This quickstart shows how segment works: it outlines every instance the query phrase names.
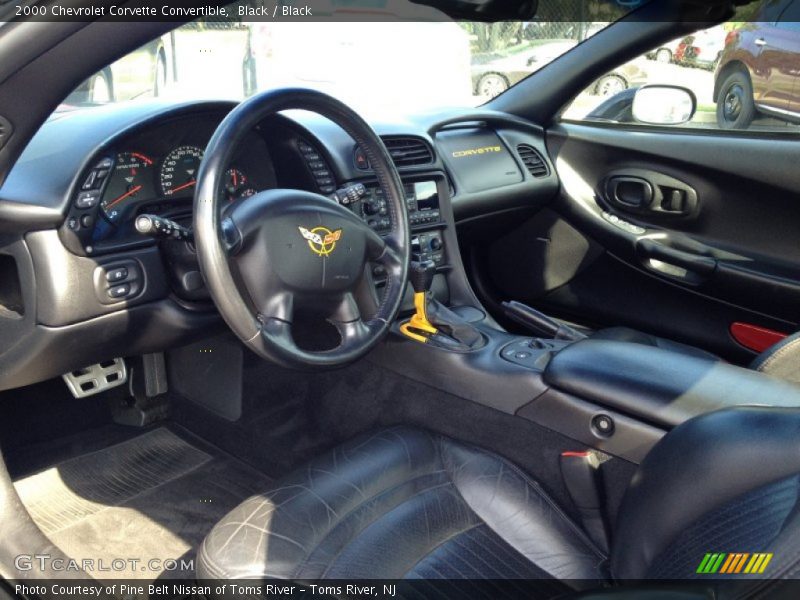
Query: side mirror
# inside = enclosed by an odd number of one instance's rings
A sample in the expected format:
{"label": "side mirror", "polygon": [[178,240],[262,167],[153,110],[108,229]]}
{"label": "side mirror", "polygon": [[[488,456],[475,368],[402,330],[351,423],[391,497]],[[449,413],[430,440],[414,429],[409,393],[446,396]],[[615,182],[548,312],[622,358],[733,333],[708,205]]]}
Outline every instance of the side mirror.
{"label": "side mirror", "polygon": [[656,84],[643,86],[636,91],[632,105],[632,114],[634,119],[639,122],[652,125],[676,125],[688,122],[693,118],[697,108],[697,100],[695,95],[691,90],[677,86]]}

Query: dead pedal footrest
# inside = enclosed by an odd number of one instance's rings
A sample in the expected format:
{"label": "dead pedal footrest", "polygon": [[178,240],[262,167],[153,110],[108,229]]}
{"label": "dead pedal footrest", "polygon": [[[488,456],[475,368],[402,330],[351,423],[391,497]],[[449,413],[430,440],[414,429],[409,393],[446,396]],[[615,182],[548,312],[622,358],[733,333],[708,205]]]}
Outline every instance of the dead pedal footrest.
{"label": "dead pedal footrest", "polygon": [[81,398],[93,395],[121,385],[127,381],[128,375],[125,363],[122,358],[116,358],[70,372],[62,376],[68,388],[75,398]]}

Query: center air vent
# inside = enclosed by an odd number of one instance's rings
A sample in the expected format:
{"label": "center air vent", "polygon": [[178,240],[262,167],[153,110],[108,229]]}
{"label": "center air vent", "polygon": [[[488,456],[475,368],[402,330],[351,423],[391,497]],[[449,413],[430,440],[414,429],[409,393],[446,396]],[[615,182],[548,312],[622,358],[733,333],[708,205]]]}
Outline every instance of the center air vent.
{"label": "center air vent", "polygon": [[[396,167],[404,167],[428,165],[434,163],[434,156],[433,151],[424,139],[413,137],[381,137],[390,154]],[[370,168],[369,163],[361,148],[357,147],[355,153],[355,164],[359,169],[366,170]]]}
{"label": "center air vent", "polygon": [[546,177],[549,173],[549,169],[541,154],[536,149],[529,145],[520,143],[517,147],[518,154],[530,174],[535,178]]}

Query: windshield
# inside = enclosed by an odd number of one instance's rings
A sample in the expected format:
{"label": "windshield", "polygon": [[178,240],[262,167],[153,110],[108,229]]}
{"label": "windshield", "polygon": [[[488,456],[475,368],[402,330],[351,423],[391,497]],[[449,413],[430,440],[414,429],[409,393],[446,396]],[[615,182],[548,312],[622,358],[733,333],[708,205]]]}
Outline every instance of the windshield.
{"label": "windshield", "polygon": [[536,21],[488,23],[450,21],[436,10],[414,5],[414,21],[397,21],[397,13],[384,8],[392,0],[350,1],[331,1],[327,18],[256,21],[256,6],[252,1],[228,6],[228,19],[203,19],[184,25],[127,55],[84,81],[62,104],[62,110],[78,106],[134,101],[155,96],[179,100],[214,99],[242,99],[264,90],[289,86],[314,88],[329,93],[367,115],[400,109],[405,112],[480,105],[499,95],[623,15],[631,4],[605,0],[542,0]]}

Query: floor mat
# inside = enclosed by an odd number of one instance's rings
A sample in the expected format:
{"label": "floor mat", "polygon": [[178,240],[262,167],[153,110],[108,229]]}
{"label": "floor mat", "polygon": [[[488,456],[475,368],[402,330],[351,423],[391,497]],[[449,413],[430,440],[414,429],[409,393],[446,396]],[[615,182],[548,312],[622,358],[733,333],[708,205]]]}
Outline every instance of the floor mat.
{"label": "floor mat", "polygon": [[165,428],[158,428],[122,443],[68,460],[16,482],[17,491],[34,520],[53,542],[73,558],[93,560],[96,569],[111,569],[92,574],[102,579],[117,577],[148,579],[193,576],[195,551],[209,530],[221,517],[247,497],[269,486],[269,479],[236,459],[210,448],[202,448]]}

